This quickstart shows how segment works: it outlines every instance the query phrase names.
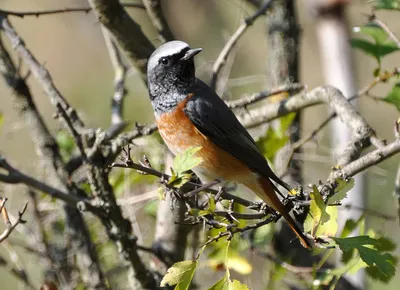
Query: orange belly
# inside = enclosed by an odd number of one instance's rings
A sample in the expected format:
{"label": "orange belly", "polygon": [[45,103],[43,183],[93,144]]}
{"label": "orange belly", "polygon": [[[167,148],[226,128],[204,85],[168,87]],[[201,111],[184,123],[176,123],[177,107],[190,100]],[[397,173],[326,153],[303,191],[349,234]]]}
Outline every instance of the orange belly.
{"label": "orange belly", "polygon": [[193,170],[200,178],[203,182],[207,182],[218,179],[243,183],[243,178],[249,178],[249,174],[255,176],[246,165],[216,145],[208,138],[199,131],[193,124],[183,111],[187,99],[180,103],[174,111],[160,115],[162,116],[156,116],[156,121],[161,135],[169,149],[176,155],[192,147],[202,147],[195,155],[202,158],[202,163]]}

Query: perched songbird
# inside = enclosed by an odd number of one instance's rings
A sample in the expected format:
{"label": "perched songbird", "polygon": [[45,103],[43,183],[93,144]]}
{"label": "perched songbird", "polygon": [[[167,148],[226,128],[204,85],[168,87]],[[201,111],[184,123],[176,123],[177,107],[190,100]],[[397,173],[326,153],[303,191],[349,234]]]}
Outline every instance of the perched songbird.
{"label": "perched songbird", "polygon": [[202,163],[193,169],[204,184],[217,179],[236,182],[244,185],[254,192],[265,202],[284,217],[298,237],[304,247],[311,248],[310,242],[293,219],[276,194],[277,190],[272,181],[276,182],[288,190],[290,190],[289,186],[275,175],[253,139],[221,98],[207,85],[196,77],[193,57],[203,50],[201,48],[191,49],[187,43],[180,41],[171,41],[160,46],[151,56],[148,62],[147,70],[149,93],[160,134],[173,154],[178,154],[192,147],[202,147],[196,154],[202,159]]}

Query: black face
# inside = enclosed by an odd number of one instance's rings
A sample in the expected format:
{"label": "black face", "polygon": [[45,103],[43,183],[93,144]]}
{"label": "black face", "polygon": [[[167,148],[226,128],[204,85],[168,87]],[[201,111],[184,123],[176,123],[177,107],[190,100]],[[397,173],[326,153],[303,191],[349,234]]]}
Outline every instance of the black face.
{"label": "black face", "polygon": [[188,60],[183,59],[187,51],[189,51],[189,47],[176,54],[171,55],[162,57],[158,59],[158,62],[154,68],[150,71],[148,76],[150,84],[158,86],[163,88],[163,91],[169,90],[169,87],[182,85],[186,82],[190,82],[190,81],[195,75],[194,62],[192,58],[186,59]]}

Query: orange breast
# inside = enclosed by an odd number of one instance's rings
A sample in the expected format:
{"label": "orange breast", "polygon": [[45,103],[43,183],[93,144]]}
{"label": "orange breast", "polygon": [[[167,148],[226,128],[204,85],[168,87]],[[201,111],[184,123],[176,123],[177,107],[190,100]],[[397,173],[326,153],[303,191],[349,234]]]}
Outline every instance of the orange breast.
{"label": "orange breast", "polygon": [[204,181],[210,181],[219,178],[221,179],[242,182],[244,177],[248,178],[249,174],[253,175],[248,167],[229,153],[223,150],[212,142],[208,137],[204,135],[197,129],[186,115],[183,110],[191,95],[180,103],[174,111],[163,114],[155,118],[161,135],[169,149],[176,155],[183,152],[189,148],[194,147],[202,147],[196,154],[198,157],[202,158],[202,162],[198,167],[194,169],[195,173]]}

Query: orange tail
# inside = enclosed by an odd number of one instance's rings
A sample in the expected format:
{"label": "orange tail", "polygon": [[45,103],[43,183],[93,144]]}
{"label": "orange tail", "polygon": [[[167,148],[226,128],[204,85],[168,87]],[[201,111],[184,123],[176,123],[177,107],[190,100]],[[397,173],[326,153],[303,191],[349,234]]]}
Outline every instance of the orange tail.
{"label": "orange tail", "polygon": [[303,232],[298,225],[291,216],[280,200],[277,196],[275,190],[276,190],[271,181],[268,178],[262,177],[258,179],[263,191],[262,194],[258,194],[261,199],[274,209],[278,211],[286,220],[293,231],[299,239],[303,247],[310,249],[312,246],[309,239],[305,236]]}

